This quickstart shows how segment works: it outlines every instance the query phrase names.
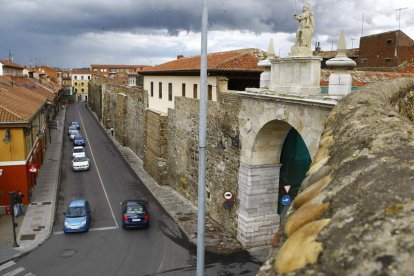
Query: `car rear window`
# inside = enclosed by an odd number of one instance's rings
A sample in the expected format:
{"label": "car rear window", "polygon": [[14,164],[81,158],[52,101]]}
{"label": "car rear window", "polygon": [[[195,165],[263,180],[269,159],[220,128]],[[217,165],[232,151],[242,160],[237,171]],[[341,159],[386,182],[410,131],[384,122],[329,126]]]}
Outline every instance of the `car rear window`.
{"label": "car rear window", "polygon": [[77,153],[84,152],[84,149],[81,148],[77,149],[75,147],[74,152]]}
{"label": "car rear window", "polygon": [[127,213],[130,214],[144,214],[145,212],[145,210],[143,206],[138,204],[128,204],[126,210]]}

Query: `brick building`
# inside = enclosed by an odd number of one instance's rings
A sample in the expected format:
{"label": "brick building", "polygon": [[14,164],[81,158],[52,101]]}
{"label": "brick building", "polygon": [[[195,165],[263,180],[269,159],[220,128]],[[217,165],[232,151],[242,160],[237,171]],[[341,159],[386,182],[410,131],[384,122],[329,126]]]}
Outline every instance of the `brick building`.
{"label": "brick building", "polygon": [[407,62],[414,62],[414,41],[402,31],[397,30],[378,34],[366,36],[360,38],[359,55],[357,62],[357,67],[366,69],[369,68],[383,68],[398,67]]}

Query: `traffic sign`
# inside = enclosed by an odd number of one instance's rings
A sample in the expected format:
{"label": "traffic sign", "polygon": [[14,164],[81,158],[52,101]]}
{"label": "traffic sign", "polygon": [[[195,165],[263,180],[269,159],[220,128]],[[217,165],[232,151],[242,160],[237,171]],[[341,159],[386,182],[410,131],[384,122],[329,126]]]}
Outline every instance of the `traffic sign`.
{"label": "traffic sign", "polygon": [[286,195],[282,197],[281,201],[283,205],[288,205],[290,203],[291,199],[289,195]]}
{"label": "traffic sign", "polygon": [[226,191],[224,194],[224,198],[227,200],[228,200],[232,199],[233,195],[230,191]]}
{"label": "traffic sign", "polygon": [[285,186],[284,187],[284,188],[287,194],[288,192],[289,194],[289,191],[291,187],[291,185],[287,185]]}

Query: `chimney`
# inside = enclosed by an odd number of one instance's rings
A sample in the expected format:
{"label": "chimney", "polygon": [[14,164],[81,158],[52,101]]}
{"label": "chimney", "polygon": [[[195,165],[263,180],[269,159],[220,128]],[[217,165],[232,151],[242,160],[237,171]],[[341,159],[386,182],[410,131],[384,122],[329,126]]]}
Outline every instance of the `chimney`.
{"label": "chimney", "polygon": [[319,41],[315,43],[315,51],[317,52],[321,51],[320,42]]}
{"label": "chimney", "polygon": [[177,55],[177,60],[180,59],[184,58],[184,55]]}

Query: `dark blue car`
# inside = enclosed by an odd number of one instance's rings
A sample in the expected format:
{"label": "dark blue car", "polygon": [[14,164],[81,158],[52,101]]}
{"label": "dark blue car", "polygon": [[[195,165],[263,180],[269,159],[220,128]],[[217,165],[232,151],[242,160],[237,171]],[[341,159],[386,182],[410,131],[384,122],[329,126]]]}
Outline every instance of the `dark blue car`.
{"label": "dark blue car", "polygon": [[79,135],[75,135],[77,136],[74,136],[73,141],[73,145],[76,146],[85,146],[85,141],[83,137],[84,136]]}
{"label": "dark blue car", "polygon": [[143,201],[137,200],[127,200],[122,203],[122,224],[123,228],[148,228],[150,221],[148,211],[146,207],[147,203]]}
{"label": "dark blue car", "polygon": [[91,216],[90,207],[88,201],[84,199],[77,199],[70,202],[66,212],[63,213],[65,217],[64,220],[64,233],[73,232],[84,232],[88,231],[90,226]]}

